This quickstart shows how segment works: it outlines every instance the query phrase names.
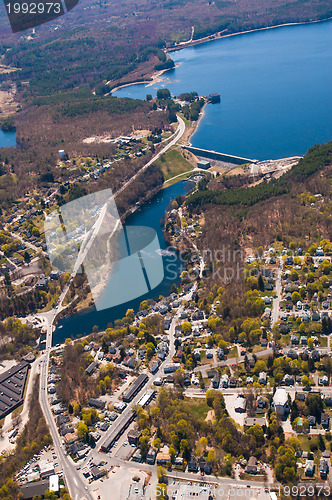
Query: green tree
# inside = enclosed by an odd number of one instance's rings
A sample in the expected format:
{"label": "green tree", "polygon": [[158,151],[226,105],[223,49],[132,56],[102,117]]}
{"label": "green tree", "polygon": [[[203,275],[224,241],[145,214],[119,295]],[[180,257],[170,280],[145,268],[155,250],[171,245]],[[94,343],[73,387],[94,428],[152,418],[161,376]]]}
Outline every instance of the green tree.
{"label": "green tree", "polygon": [[164,100],[170,99],[171,98],[171,94],[169,90],[170,89],[165,88],[163,89],[158,89],[157,92],[157,99]]}
{"label": "green tree", "polygon": [[87,425],[83,422],[80,422],[77,426],[77,433],[79,437],[79,438],[83,439],[87,439],[86,438],[88,434],[88,429]]}
{"label": "green tree", "polygon": [[294,304],[298,302],[299,301],[301,301],[301,297],[299,293],[296,291],[294,291],[291,295],[291,300],[293,303]]}

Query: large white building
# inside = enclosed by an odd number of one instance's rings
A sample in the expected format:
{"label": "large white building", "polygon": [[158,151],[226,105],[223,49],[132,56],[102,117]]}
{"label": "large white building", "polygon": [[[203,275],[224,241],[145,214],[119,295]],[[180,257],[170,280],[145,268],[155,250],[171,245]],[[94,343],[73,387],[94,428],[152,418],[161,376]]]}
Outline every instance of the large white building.
{"label": "large white building", "polygon": [[[194,497],[200,500],[208,500],[212,499],[213,487],[211,486],[206,486],[183,484],[178,485],[180,486],[175,486],[170,488],[169,496],[176,500],[193,500]],[[175,488],[175,491],[172,489]],[[170,492],[172,495],[171,497]]]}

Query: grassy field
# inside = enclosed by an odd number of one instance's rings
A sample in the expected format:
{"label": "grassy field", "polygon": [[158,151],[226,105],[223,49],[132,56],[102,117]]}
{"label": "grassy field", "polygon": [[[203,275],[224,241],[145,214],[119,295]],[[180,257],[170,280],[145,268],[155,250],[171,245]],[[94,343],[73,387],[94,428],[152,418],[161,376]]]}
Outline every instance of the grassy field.
{"label": "grassy field", "polygon": [[189,171],[193,169],[193,166],[183,157],[178,149],[172,149],[172,148],[166,152],[166,153],[155,163],[160,166],[162,171],[164,175],[165,181],[175,176]]}
{"label": "grassy field", "polygon": [[195,418],[200,419],[205,419],[209,410],[210,410],[209,406],[208,406],[203,398],[196,399],[194,398],[186,398],[185,397],[184,402],[190,412]]}

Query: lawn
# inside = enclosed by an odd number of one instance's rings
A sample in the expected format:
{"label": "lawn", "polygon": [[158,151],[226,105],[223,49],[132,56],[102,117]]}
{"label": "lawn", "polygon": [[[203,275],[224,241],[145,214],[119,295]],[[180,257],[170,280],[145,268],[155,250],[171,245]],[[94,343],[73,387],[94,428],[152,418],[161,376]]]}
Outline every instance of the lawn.
{"label": "lawn", "polygon": [[172,148],[169,150],[156,161],[156,163],[161,169],[164,175],[165,181],[177,175],[193,170],[193,165],[187,160],[183,157],[178,148],[174,149]]}
{"label": "lawn", "polygon": [[187,408],[193,416],[193,417],[197,419],[206,420],[205,419],[210,408],[206,403],[205,399],[203,398],[184,398],[184,403]]}
{"label": "lawn", "polygon": [[227,359],[232,358],[238,357],[238,350],[236,346],[235,346],[231,348],[227,356],[229,358]]}

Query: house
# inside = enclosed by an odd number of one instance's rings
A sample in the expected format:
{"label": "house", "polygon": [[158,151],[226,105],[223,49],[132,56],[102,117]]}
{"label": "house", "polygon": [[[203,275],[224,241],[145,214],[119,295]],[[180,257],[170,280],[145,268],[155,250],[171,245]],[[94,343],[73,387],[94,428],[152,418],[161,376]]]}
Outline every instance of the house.
{"label": "house", "polygon": [[307,338],[306,336],[302,336],[301,335],[300,340],[301,345],[307,345]]}
{"label": "house", "polygon": [[223,360],[224,358],[224,350],[220,348],[218,348],[217,351],[217,355],[219,359],[219,360]]}
{"label": "house", "polygon": [[329,468],[328,463],[325,459],[321,459],[319,465],[319,470],[321,478],[322,479],[326,479],[328,474]]}
{"label": "house", "polygon": [[320,355],[318,351],[317,350],[313,350],[310,355],[311,359],[315,362],[320,361]]}
{"label": "house", "polygon": [[251,474],[257,474],[258,470],[257,465],[257,460],[255,457],[251,456],[249,459],[248,464],[246,467],[246,473]]}
{"label": "house", "polygon": [[321,416],[321,424],[324,429],[329,429],[329,419],[330,421],[328,414],[324,413],[322,413]]}
{"label": "house", "polygon": [[63,415],[58,415],[56,420],[59,427],[63,424],[64,424],[70,421],[70,418],[68,414],[61,414]]}
{"label": "house", "polygon": [[137,449],[133,455],[132,458],[133,461],[136,462],[140,463],[142,461],[142,457],[141,453],[139,449]]}
{"label": "house", "polygon": [[306,394],[301,392],[297,392],[295,398],[295,399],[299,401],[303,401],[304,402],[306,398]]}
{"label": "house", "polygon": [[229,383],[230,388],[236,388],[237,384],[237,380],[236,377],[232,376],[231,378],[230,376]]}
{"label": "house", "polygon": [[87,370],[85,370],[88,375],[92,375],[92,374],[96,369],[98,365],[96,365],[98,364],[94,361],[90,363],[86,369]]}
{"label": "house", "polygon": [[294,345],[298,345],[299,343],[299,339],[298,335],[291,335],[291,344]]}
{"label": "house", "polygon": [[74,432],[74,426],[71,424],[62,424],[60,430],[62,436],[65,436],[66,434]]}
{"label": "house", "polygon": [[307,460],[305,466],[305,476],[310,477],[312,477],[314,474],[314,470],[315,466],[314,465],[314,461],[312,460]]}
{"label": "house", "polygon": [[48,282],[48,279],[44,276],[39,278],[36,284],[36,288],[40,290],[46,290]]}
{"label": "house", "polygon": [[184,459],[181,457],[176,457],[174,461],[174,464],[177,466],[183,466],[184,462]]}
{"label": "house", "polygon": [[325,399],[324,399],[326,406],[331,407],[332,405],[332,397],[330,396],[325,396]]}
{"label": "house", "polygon": [[267,376],[266,372],[260,372],[259,374],[259,378],[258,380],[259,384],[266,385],[267,381]]}
{"label": "house", "polygon": [[170,463],[170,457],[169,453],[158,452],[156,456],[157,465],[166,465],[169,461]]}
{"label": "house", "polygon": [[198,464],[196,459],[195,458],[191,458],[188,463],[188,472],[198,473]]}
{"label": "house", "polygon": [[229,378],[227,374],[223,374],[225,375],[222,375],[221,379],[221,383],[223,388],[228,388],[229,380]]}
{"label": "house", "polygon": [[262,396],[258,396],[257,399],[257,407],[261,409],[266,407],[267,405],[267,399]]}
{"label": "house", "polygon": [[208,462],[203,459],[205,458],[201,458],[199,462],[199,468],[201,472],[201,473],[205,474],[210,475],[212,470],[211,468],[211,464]]}
{"label": "house", "polygon": [[59,476],[53,473],[49,478],[38,481],[34,481],[23,484],[20,488],[20,492],[21,496],[19,497],[25,500],[30,500],[38,497],[43,497],[46,491],[48,490],[57,494],[59,493]]}
{"label": "house", "polygon": [[282,416],[289,412],[289,408],[287,392],[284,388],[278,388],[275,393],[273,397],[273,400],[271,405],[272,409]]}
{"label": "house", "polygon": [[130,430],[127,435],[128,441],[130,445],[133,445],[138,446],[139,440],[142,434],[140,430]]}
{"label": "house", "polygon": [[214,389],[218,389],[219,387],[220,380],[218,375],[217,374],[213,377],[212,381],[212,385]]}
{"label": "house", "polygon": [[298,357],[298,356],[297,352],[293,349],[289,349],[287,353],[286,352],[286,356],[292,359],[293,360],[297,359]]}
{"label": "house", "polygon": [[105,406],[105,402],[101,400],[93,398],[90,398],[88,401],[89,406],[93,407],[100,410],[104,408]]}
{"label": "house", "polygon": [[151,448],[150,448],[146,456],[146,462],[150,465],[154,465],[155,463],[157,453],[155,449]]}
{"label": "house", "polygon": [[325,375],[319,378],[319,384],[322,385],[327,386],[328,384],[328,377]]}
{"label": "house", "polygon": [[307,418],[308,421],[310,426],[311,427],[316,425],[316,417],[311,415],[310,414]]}
{"label": "house", "polygon": [[64,436],[64,440],[66,444],[66,445],[70,445],[74,443],[78,440],[78,437],[76,433],[74,432],[72,433],[68,433]]}
{"label": "house", "polygon": [[255,425],[260,425],[265,431],[266,426],[266,422],[265,418],[261,417],[246,417],[244,420],[244,430],[246,430]]}
{"label": "house", "polygon": [[246,399],[242,396],[239,395],[236,399],[235,404],[235,411],[239,413],[241,413],[245,412],[246,408]]}
{"label": "house", "polygon": [[104,421],[105,422],[102,422],[99,428],[101,429],[99,430],[106,431],[108,429],[110,424],[108,422]]}
{"label": "house", "polygon": [[294,377],[289,374],[286,374],[283,378],[281,382],[281,385],[285,385],[287,386],[294,385]]}

